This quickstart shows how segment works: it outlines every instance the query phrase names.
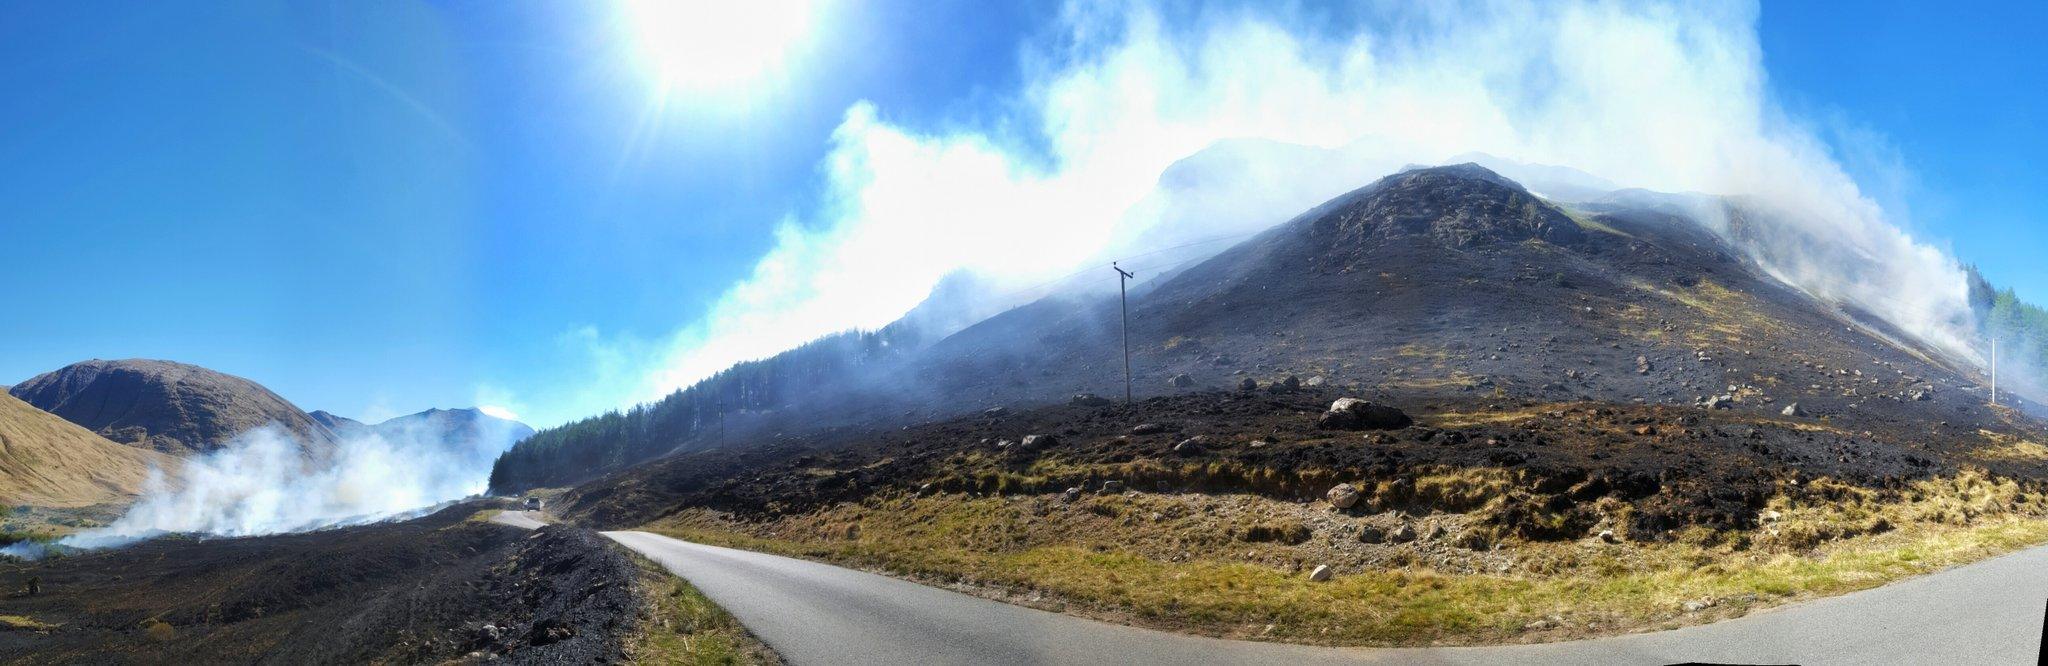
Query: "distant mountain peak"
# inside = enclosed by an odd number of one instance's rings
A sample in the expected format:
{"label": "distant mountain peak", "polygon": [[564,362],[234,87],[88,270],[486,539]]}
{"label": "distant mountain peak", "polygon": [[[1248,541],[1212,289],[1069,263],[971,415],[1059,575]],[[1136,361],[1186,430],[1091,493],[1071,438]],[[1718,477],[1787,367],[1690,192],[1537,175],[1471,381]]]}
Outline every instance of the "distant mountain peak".
{"label": "distant mountain peak", "polygon": [[1406,169],[1309,212],[1311,234],[1322,238],[1333,248],[1349,248],[1406,237],[1426,237],[1448,246],[1463,247],[1494,242],[1516,242],[1534,239],[1566,246],[1582,239],[1583,233],[1572,219],[1519,184],[1475,163]]}
{"label": "distant mountain peak", "polygon": [[334,432],[275,393],[250,380],[190,364],[148,359],[101,360],[96,358],[39,375],[9,389],[11,395],[112,440],[174,455],[187,455],[211,451],[249,430],[275,424],[307,445],[309,455],[331,450]]}

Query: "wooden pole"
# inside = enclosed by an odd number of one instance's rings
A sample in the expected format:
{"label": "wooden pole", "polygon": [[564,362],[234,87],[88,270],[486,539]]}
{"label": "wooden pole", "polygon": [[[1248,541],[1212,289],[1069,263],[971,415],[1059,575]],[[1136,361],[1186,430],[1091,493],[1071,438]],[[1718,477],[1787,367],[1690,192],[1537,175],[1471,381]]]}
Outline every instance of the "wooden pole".
{"label": "wooden pole", "polygon": [[1132,401],[1132,375],[1130,361],[1128,322],[1127,280],[1133,278],[1135,274],[1121,269],[1114,261],[1111,266],[1119,275],[1120,300],[1122,313],[1123,360],[1126,377],[1126,404],[1128,408]]}

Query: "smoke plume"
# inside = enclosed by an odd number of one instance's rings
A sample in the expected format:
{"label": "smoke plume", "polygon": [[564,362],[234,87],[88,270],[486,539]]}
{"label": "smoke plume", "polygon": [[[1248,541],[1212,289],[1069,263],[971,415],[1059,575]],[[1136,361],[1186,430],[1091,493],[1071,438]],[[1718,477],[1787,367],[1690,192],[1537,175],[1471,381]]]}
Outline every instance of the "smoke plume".
{"label": "smoke plume", "polygon": [[[166,533],[189,533],[219,536],[253,536],[358,524],[409,515],[484,491],[492,461],[513,443],[515,424],[482,419],[476,431],[446,431],[424,420],[346,434],[330,456],[308,455],[302,443],[280,428],[266,427],[245,432],[218,450],[185,461],[174,483],[154,469],[142,495],[119,519],[103,527],[81,531],[58,541],[59,546],[81,548],[111,547]],[[0,552],[20,557],[40,554],[36,545],[23,542]]]}
{"label": "smoke plume", "polygon": [[1024,43],[1025,85],[977,117],[941,128],[890,123],[890,110],[863,103],[848,109],[822,165],[825,205],[778,228],[774,247],[702,317],[651,352],[637,400],[687,385],[735,362],[769,355],[832,331],[880,326],[904,314],[948,274],[971,272],[999,293],[1045,282],[1087,266],[1192,241],[1263,228],[1408,163],[1433,164],[1474,151],[1519,163],[1567,166],[1618,187],[1742,197],[1790,233],[1823,244],[1759,257],[1785,280],[1814,294],[1868,311],[1958,359],[1977,360],[1962,268],[1950,255],[1902,231],[1896,218],[1861,190],[1836,158],[1858,137],[1835,132],[1836,144],[1772,100],[1751,4],[1559,3],[1442,3],[1362,9],[1356,18],[1246,9],[1177,15],[1141,2],[1099,8],[1071,5],[1045,43]]}

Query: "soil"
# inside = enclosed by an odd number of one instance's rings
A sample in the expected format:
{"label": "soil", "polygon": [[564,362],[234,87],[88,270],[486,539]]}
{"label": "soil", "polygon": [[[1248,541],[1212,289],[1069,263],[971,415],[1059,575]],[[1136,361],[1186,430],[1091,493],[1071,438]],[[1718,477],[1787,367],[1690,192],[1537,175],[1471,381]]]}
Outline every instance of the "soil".
{"label": "soil", "polygon": [[[0,631],[0,651],[13,663],[437,663],[451,660],[546,664],[601,663],[623,659],[623,642],[642,609],[634,564],[591,532],[561,525],[530,531],[469,519],[487,505],[470,502],[415,520],[288,535],[229,539],[160,538],[120,548],[25,563],[0,564],[0,580],[9,592],[2,614],[29,618],[49,629]],[[22,593],[30,579],[39,580],[40,594]]]}

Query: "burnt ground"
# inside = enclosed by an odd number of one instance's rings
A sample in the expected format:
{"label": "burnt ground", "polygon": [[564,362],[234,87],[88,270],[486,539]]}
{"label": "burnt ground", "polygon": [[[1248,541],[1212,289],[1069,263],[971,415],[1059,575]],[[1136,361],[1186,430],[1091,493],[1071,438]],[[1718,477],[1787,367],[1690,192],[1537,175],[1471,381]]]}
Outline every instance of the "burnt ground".
{"label": "burnt ground", "polygon": [[[429,663],[495,656],[506,663],[581,664],[621,660],[624,640],[642,607],[633,562],[589,531],[555,525],[535,532],[468,519],[484,506],[472,502],[409,521],[277,536],[223,539],[161,538],[120,548],[25,563],[0,563],[0,580],[10,593],[0,604],[0,615],[23,617],[50,628],[0,630],[0,651],[10,663]],[[42,594],[27,597],[21,591],[30,577],[40,578]]]}
{"label": "burnt ground", "polygon": [[[1141,492],[1249,493],[1290,501],[1315,500],[1337,482],[1362,483],[1367,494],[1360,511],[1464,512],[1494,498],[1490,495],[1457,499],[1417,492],[1418,477],[1463,469],[1505,470],[1513,480],[1506,501],[1491,508],[1489,539],[1561,540],[1583,538],[1602,527],[1639,541],[1662,541],[1691,526],[1731,532],[1755,528],[1760,510],[1775,495],[1798,495],[1807,481],[1824,478],[1884,493],[1971,467],[2009,478],[2033,479],[2048,471],[2048,458],[1978,455],[1998,443],[1960,424],[1881,428],[1884,419],[1788,417],[1767,410],[1493,399],[1488,396],[1413,400],[1363,389],[1308,388],[1293,392],[1198,391],[1122,405],[1062,405],[970,417],[891,430],[847,429],[774,439],[753,448],[681,454],[576,490],[565,497],[570,514],[604,526],[638,526],[682,509],[707,508],[761,521],[874,497],[941,492],[988,494],[1056,493],[1073,486],[1092,490],[1113,479]],[[1364,433],[1318,429],[1317,418],[1334,397],[1359,394],[1406,409],[1418,422],[1409,428]],[[1602,524],[1614,512],[1598,508],[1607,497],[1629,505],[1627,526]],[[1053,434],[1059,443],[1029,451],[1014,443],[1031,434]],[[2035,427],[2025,435],[2040,442],[2045,432]],[[1975,440],[1981,448],[1957,447],[1964,440]]]}

